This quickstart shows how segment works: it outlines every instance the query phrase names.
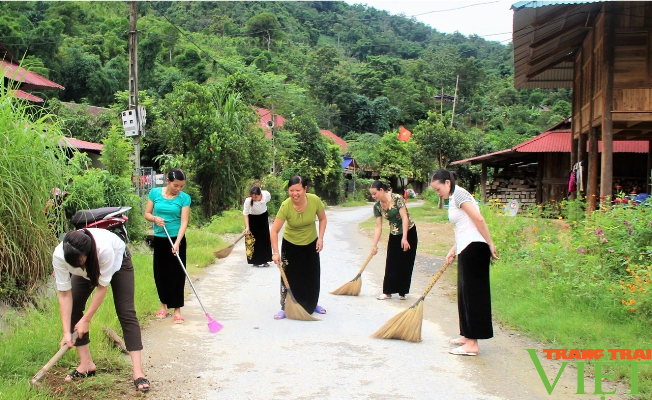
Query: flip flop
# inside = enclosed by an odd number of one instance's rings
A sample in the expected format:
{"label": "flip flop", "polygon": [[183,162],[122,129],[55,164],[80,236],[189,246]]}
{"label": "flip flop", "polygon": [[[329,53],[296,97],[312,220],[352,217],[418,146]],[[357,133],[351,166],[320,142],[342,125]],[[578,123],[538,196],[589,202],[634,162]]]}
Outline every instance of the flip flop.
{"label": "flip flop", "polygon": [[285,314],[286,313],[282,310],[280,311],[274,315],[274,319],[278,319],[277,320],[286,318]]}
{"label": "flip flop", "polygon": [[457,346],[463,346],[465,343],[466,342],[461,340],[463,339],[459,338],[453,338],[455,339],[450,339],[448,342],[449,344]]}
{"label": "flip flop", "polygon": [[462,346],[459,346],[449,351],[450,354],[468,356],[477,356],[478,353],[468,352],[464,351],[462,348]]}
{"label": "flip flop", "polygon": [[176,324],[181,324],[185,322],[185,318],[182,316],[175,316],[173,322]]}
{"label": "flip flop", "polygon": [[314,311],[320,314],[325,314],[327,313],[326,309],[325,309],[319,305],[317,305]]}
{"label": "flip flop", "polygon": [[161,311],[160,309],[155,315],[157,319],[162,319],[166,318],[171,315],[165,311]]}
{"label": "flip flop", "polygon": [[134,380],[133,379],[133,383],[136,389],[137,390],[143,393],[145,393],[149,391],[151,387],[150,388],[150,383],[146,378],[142,377],[141,377]]}

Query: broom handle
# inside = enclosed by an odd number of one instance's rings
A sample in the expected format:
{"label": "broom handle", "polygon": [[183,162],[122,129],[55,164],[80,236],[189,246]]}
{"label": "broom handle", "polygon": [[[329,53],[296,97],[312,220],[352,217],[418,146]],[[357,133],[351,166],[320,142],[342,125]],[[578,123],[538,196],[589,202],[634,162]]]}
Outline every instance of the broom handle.
{"label": "broom handle", "polygon": [[374,255],[375,254],[371,253],[369,255],[362,266],[358,273],[360,276],[365,269],[368,264]]}
{"label": "broom handle", "polygon": [[231,247],[236,246],[234,245],[238,243],[237,242],[241,240],[245,235],[244,233],[240,235],[229,247]]}
{"label": "broom handle", "polygon": [[435,284],[437,281],[439,279],[450,264],[451,263],[445,263],[443,266],[433,278],[428,286],[422,295],[421,298],[425,298],[426,296]]}
{"label": "broom handle", "polygon": [[284,283],[287,289],[290,290],[290,287],[286,276],[283,268],[281,265],[277,264],[277,265],[279,269]]}
{"label": "broom handle", "polygon": [[[185,267],[178,253],[179,252],[174,253],[179,262],[182,269],[187,278],[196,297],[205,315],[209,315],[208,314],[201,300]],[[173,248],[174,248],[174,243],[173,243],[169,234],[165,226],[163,228],[170,243]]]}

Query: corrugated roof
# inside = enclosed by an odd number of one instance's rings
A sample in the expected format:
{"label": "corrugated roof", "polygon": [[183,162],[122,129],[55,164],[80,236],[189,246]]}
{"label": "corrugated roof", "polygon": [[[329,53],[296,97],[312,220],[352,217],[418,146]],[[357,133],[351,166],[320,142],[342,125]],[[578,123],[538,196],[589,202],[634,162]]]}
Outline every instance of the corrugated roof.
{"label": "corrugated roof", "polygon": [[328,130],[325,130],[321,129],[320,131],[323,135],[333,139],[334,142],[341,147],[341,152],[344,153],[346,149],[347,145],[347,142],[332,132]]}
{"label": "corrugated roof", "polygon": [[86,112],[96,116],[101,113],[108,112],[112,112],[112,110],[108,108],[93,106],[68,102],[61,102],[61,104],[65,106],[74,110],[80,107],[82,107]]}
{"label": "corrugated roof", "polygon": [[5,78],[21,83],[20,86],[21,89],[36,90],[42,90],[55,89],[64,90],[64,87],[48,79],[26,69],[5,60],[0,60],[0,70],[2,70]]}
{"label": "corrugated roof", "polygon": [[67,146],[76,148],[80,150],[85,150],[101,152],[103,151],[103,144],[89,142],[73,138],[63,138],[62,141],[62,145],[67,145]]}
{"label": "corrugated roof", "polygon": [[10,93],[16,97],[27,100],[32,102],[36,102],[40,103],[45,101],[43,99],[30,93],[26,92],[22,90],[11,90]]}
{"label": "corrugated roof", "polygon": [[596,16],[600,12],[603,2],[595,1],[566,1],[560,2],[538,1],[516,3],[511,7],[514,11],[513,22],[514,70],[514,87],[518,89],[572,87],[573,77],[573,60],[579,49],[586,34],[593,26]]}
{"label": "corrugated roof", "polygon": [[[505,155],[511,153],[548,153],[552,152],[563,153],[570,153],[571,149],[571,132],[568,130],[559,130],[557,131],[548,131],[515,146],[509,149],[452,162],[451,165],[456,165],[468,163],[476,164],[499,155]],[[649,145],[649,141],[613,141],[613,153],[648,153]],[[602,152],[602,142],[598,141],[599,152]]]}

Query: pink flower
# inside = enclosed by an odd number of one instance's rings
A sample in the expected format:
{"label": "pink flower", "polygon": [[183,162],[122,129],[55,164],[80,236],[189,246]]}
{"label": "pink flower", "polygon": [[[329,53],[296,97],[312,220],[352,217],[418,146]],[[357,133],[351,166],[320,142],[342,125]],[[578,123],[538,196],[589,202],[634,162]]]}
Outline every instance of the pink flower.
{"label": "pink flower", "polygon": [[629,221],[625,220],[623,222],[626,226],[630,226],[631,225]]}
{"label": "pink flower", "polygon": [[586,251],[582,248],[578,248],[578,252],[584,254],[585,252]]}
{"label": "pink flower", "polygon": [[594,230],[594,233],[597,235],[601,235],[603,231],[599,229],[595,229],[597,230]]}
{"label": "pink flower", "polygon": [[601,241],[603,242],[601,243],[607,243],[608,241],[609,240],[603,237]]}

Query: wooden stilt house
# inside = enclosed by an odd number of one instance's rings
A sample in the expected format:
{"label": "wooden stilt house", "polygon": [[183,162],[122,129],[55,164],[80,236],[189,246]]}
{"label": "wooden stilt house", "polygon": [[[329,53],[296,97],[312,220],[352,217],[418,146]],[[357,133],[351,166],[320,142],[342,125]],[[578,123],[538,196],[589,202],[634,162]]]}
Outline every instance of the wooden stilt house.
{"label": "wooden stilt house", "polygon": [[[513,5],[514,81],[515,88],[550,88],[569,87],[573,89],[571,151],[571,164],[588,158],[588,169],[584,172],[585,184],[588,189],[589,209],[595,210],[597,199],[612,197],[615,191],[613,145],[614,140],[646,140],[649,146],[652,136],[652,1],[582,1],[564,2],[542,1],[523,1]],[[647,192],[650,193],[650,175],[652,161],[649,150],[645,163]],[[598,143],[602,140],[602,152],[598,152]]]}

